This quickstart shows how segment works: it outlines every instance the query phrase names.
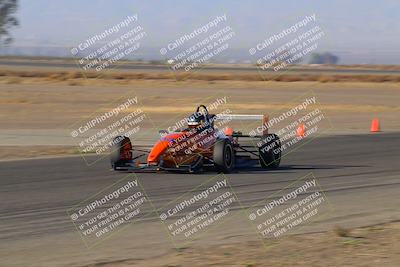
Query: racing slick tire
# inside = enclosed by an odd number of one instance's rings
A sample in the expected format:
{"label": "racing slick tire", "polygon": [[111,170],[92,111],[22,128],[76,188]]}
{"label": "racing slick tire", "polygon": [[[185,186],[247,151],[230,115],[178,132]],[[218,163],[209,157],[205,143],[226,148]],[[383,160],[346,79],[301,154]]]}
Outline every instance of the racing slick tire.
{"label": "racing slick tire", "polygon": [[[279,137],[275,134],[270,134],[263,136],[261,139],[262,144],[259,148],[259,160],[262,168],[271,169],[275,169],[279,167],[281,159],[281,143]],[[273,152],[275,151],[276,153]]]}
{"label": "racing slick tire", "polygon": [[221,139],[217,140],[214,146],[213,153],[213,157],[214,165],[217,170],[222,172],[225,173],[229,173],[234,169],[235,161],[235,156],[233,146],[230,140],[228,139]]}
{"label": "racing slick tire", "polygon": [[132,146],[131,142],[129,138],[124,136],[117,136],[113,139],[112,143],[110,157],[111,165],[114,170],[119,166],[123,166],[125,163],[129,162],[132,158]]}

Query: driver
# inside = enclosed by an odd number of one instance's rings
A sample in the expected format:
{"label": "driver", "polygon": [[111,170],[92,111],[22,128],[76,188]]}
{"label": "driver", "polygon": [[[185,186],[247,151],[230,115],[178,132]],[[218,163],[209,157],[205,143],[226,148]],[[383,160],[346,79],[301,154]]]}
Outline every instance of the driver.
{"label": "driver", "polygon": [[194,129],[198,131],[203,129],[208,127],[207,126],[207,125],[205,117],[202,113],[197,112],[193,114],[187,119],[188,128],[190,129]]}

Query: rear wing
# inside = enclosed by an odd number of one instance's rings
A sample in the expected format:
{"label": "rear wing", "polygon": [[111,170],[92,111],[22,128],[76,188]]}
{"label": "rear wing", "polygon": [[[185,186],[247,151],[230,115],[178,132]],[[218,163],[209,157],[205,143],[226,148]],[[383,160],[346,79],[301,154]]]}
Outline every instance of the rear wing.
{"label": "rear wing", "polygon": [[243,114],[216,114],[216,120],[260,120],[262,128],[262,135],[267,135],[268,133],[268,127],[269,116],[266,114],[261,115]]}

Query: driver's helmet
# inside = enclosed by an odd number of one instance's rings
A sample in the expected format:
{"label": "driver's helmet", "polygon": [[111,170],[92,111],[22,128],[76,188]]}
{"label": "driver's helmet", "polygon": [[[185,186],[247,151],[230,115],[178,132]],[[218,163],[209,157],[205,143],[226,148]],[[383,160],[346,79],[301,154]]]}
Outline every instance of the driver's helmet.
{"label": "driver's helmet", "polygon": [[188,128],[198,128],[204,124],[205,122],[205,116],[201,113],[197,112],[193,114],[187,119]]}

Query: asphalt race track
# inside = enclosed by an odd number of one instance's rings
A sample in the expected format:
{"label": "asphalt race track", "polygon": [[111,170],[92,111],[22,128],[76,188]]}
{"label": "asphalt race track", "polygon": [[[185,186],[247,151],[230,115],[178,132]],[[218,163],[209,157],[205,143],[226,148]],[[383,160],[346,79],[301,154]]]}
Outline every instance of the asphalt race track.
{"label": "asphalt race track", "polygon": [[[267,171],[252,167],[239,169],[234,173],[226,175],[244,206],[251,206],[303,176],[312,172],[319,182],[334,209],[326,219],[311,225],[304,231],[313,231],[328,230],[337,224],[353,227],[385,222],[400,219],[400,152],[400,133],[332,136],[319,137],[283,158],[280,169]],[[0,225],[0,266],[30,266],[31,260],[35,259],[37,266],[44,263],[61,266],[78,264],[78,262],[113,261],[113,257],[104,259],[101,251],[111,250],[110,244],[117,245],[116,240],[107,242],[98,249],[87,252],[67,215],[66,210],[92,195],[98,192],[126,174],[110,171],[108,157],[91,166],[87,166],[80,156],[62,158],[38,159],[0,162],[0,208],[1,212]],[[201,174],[189,174],[163,173],[155,174],[143,173],[137,174],[142,185],[156,208],[167,202],[175,199],[209,179],[217,173],[208,172]],[[121,246],[125,250],[113,250],[115,259],[131,257],[146,258],[169,249],[168,241],[161,237],[160,241],[147,239],[134,242],[129,237],[129,247]],[[149,214],[149,219],[140,224],[138,236],[162,236],[157,215]],[[116,238],[120,244],[128,241],[129,229]],[[230,228],[231,234],[246,239],[246,233],[238,229]],[[146,246],[152,246],[150,251]]]}

